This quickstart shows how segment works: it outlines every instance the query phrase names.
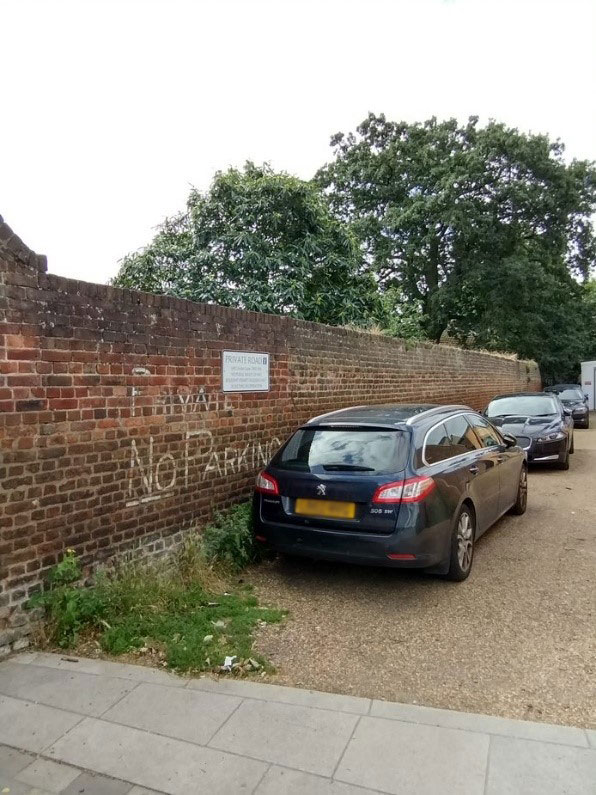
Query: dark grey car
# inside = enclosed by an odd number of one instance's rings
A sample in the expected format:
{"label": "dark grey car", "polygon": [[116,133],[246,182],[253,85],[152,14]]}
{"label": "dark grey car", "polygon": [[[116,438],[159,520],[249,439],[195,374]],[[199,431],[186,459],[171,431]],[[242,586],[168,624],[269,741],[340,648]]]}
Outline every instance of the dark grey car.
{"label": "dark grey car", "polygon": [[513,437],[504,434],[467,406],[379,405],[345,409],[315,418],[297,430],[258,476],[253,506],[255,540],[287,554],[365,564],[419,568],[446,575],[453,580],[464,580],[471,570],[475,541],[508,510],[521,515],[527,507],[527,468],[524,454]]}
{"label": "dark grey car", "polygon": [[556,393],[564,406],[571,410],[575,428],[589,428],[589,418],[588,397],[583,391],[580,385],[568,384],[557,384],[544,390],[550,393]]}
{"label": "dark grey car", "polygon": [[569,468],[569,455],[574,451],[573,434],[573,420],[570,409],[565,408],[555,393],[530,392],[498,395],[489,404],[484,413],[490,421],[502,431],[516,437],[519,444],[525,451],[529,463],[547,463],[554,464],[565,470]]}

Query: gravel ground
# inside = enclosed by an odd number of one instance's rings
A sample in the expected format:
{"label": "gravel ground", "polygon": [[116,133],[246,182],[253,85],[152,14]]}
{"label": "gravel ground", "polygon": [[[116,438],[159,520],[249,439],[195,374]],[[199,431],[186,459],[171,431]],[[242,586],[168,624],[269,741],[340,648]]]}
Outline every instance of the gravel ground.
{"label": "gravel ground", "polygon": [[503,517],[478,543],[473,571],[466,583],[452,584],[433,577],[406,572],[309,561],[275,562],[253,569],[248,576],[263,602],[289,608],[292,616],[284,625],[264,628],[256,646],[272,660],[279,671],[271,680],[282,684],[453,709],[596,728],[596,429],[575,431],[575,452],[568,472],[537,468],[530,472],[528,510],[524,517]]}

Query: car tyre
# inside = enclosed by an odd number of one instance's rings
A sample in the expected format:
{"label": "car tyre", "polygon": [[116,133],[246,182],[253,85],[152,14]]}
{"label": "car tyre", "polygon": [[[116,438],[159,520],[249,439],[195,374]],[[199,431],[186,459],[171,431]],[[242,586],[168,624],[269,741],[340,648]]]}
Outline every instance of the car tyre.
{"label": "car tyre", "polygon": [[524,464],[521,469],[516,501],[511,509],[511,513],[515,515],[522,515],[526,512],[527,504],[528,474],[527,466]]}
{"label": "car tyre", "polygon": [[563,457],[559,459],[557,466],[558,469],[566,471],[569,470],[569,451],[566,451],[563,455]]}
{"label": "car tyre", "polygon": [[463,505],[457,517],[453,531],[451,540],[449,569],[446,575],[447,579],[453,581],[463,581],[469,576],[472,566],[474,553],[475,531],[475,519],[471,509],[467,505]]}

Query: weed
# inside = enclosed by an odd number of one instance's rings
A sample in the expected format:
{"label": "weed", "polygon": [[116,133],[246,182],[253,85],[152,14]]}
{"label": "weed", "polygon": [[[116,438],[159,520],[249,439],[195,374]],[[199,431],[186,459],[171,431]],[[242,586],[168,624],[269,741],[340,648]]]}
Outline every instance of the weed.
{"label": "weed", "polygon": [[106,609],[104,589],[100,584],[101,576],[98,577],[98,585],[94,588],[84,588],[77,584],[81,577],[81,568],[73,550],[67,550],[63,559],[50,572],[48,590],[33,596],[29,603],[30,607],[42,606],[45,610],[48,621],[48,633],[61,647],[67,647],[76,642],[80,630],[84,627],[97,625],[102,619]]}
{"label": "weed", "polygon": [[217,513],[212,522],[205,529],[202,534],[202,547],[207,561],[211,563],[217,562],[232,571],[238,571],[257,560],[260,552],[254,542],[252,526],[251,504],[246,502],[237,505],[223,512]]}

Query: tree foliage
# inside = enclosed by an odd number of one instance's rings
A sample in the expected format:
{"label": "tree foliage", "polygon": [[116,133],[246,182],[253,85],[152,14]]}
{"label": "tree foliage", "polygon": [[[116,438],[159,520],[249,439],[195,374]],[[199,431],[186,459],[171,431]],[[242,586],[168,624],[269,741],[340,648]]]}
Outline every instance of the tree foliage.
{"label": "tree foliage", "polygon": [[592,279],[585,284],[584,289],[583,302],[585,309],[585,319],[588,339],[587,346],[582,358],[587,361],[596,360],[596,279]]}
{"label": "tree foliage", "polygon": [[541,135],[526,135],[493,121],[481,128],[474,116],[462,127],[454,119],[442,122],[432,119],[421,124],[395,123],[371,114],[352,134],[338,133],[332,140],[335,159],[318,172],[317,181],[325,189],[336,216],[349,226],[360,241],[368,268],[378,276],[381,290],[397,285],[409,301],[420,306],[422,328],[428,337],[438,342],[445,331],[467,345],[509,350],[538,359],[550,371],[565,349],[575,362],[584,332],[576,307],[581,294],[576,279],[586,277],[596,260],[596,246],[590,217],[596,208],[596,175],[590,163],[574,161],[567,165],[563,158],[563,146]]}
{"label": "tree foliage", "polygon": [[325,199],[315,185],[283,173],[274,173],[270,167],[247,163],[242,171],[234,169],[217,173],[209,191],[205,194],[192,190],[186,212],[165,222],[147,248],[124,259],[115,281],[118,285],[268,313],[287,314],[304,319],[332,324],[372,324],[382,319],[384,308],[372,274],[362,271],[359,245],[349,229],[331,213]]}

